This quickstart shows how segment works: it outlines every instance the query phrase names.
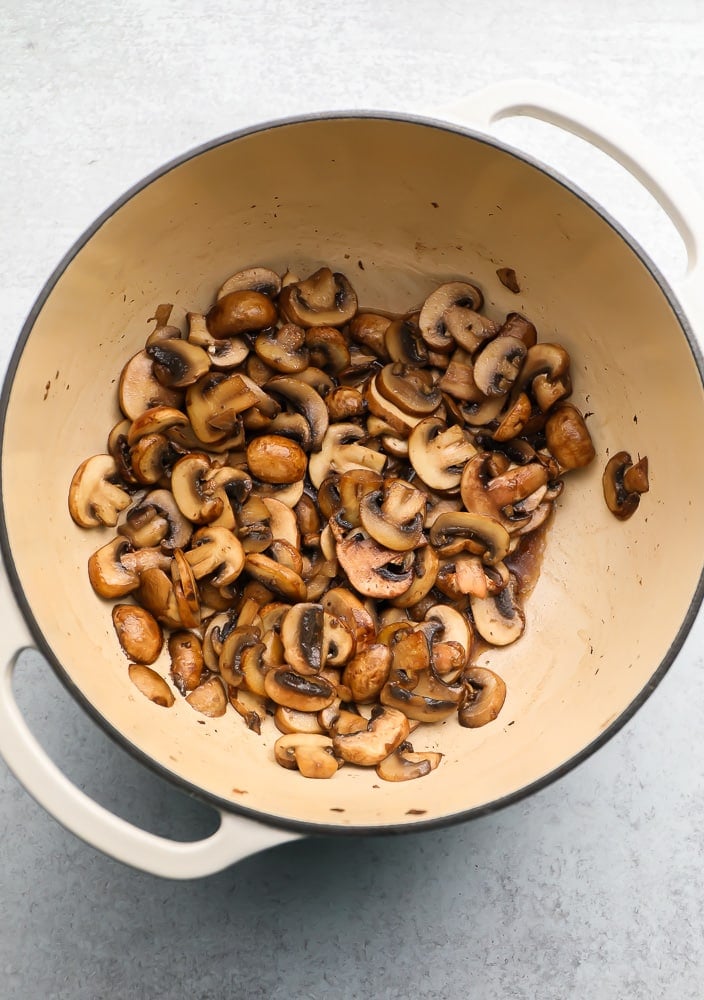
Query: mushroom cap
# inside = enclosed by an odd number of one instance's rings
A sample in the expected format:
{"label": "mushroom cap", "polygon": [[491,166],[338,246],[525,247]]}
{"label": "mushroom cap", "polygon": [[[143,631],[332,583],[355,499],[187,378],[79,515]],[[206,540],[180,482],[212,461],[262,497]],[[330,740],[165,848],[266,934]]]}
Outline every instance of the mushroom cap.
{"label": "mushroom cap", "polygon": [[572,404],[561,402],[551,410],[545,424],[545,436],[548,449],[564,470],[582,468],[591,463],[597,454],[582,413]]}
{"label": "mushroom cap", "polygon": [[303,479],[306,471],[307,463],[306,455],[300,446],[289,438],[274,434],[267,434],[252,438],[246,449],[247,463],[252,475],[262,481],[277,484],[291,484]]}
{"label": "mushroom cap", "polygon": [[319,674],[301,676],[287,666],[270,670],[265,674],[264,683],[267,696],[279,705],[301,711],[318,712],[334,702],[336,692],[332,684]]}
{"label": "mushroom cap", "polygon": [[337,557],[351,584],[359,593],[372,598],[393,598],[399,596],[409,589],[413,579],[412,572],[413,559],[412,554],[396,552],[383,548],[362,530],[356,527],[336,544]]}
{"label": "mushroom cap", "polygon": [[298,770],[305,778],[330,778],[336,773],[341,763],[334,755],[332,740],[324,734],[310,733],[288,733],[279,738],[274,745],[274,755],[277,763],[288,769]]}
{"label": "mushroom cap", "polygon": [[77,525],[85,528],[103,525],[113,527],[117,524],[119,513],[130,505],[132,496],[114,482],[118,475],[117,464],[112,456],[105,454],[92,456],[81,463],[72,478],[69,490],[68,504],[71,517]]}
{"label": "mushroom cap", "polygon": [[456,281],[441,284],[427,297],[421,309],[418,324],[426,344],[434,350],[451,350],[455,345],[454,339],[447,331],[444,317],[448,309],[457,306],[477,312],[483,304],[483,295],[477,287],[467,282]]}
{"label": "mushroom cap", "polygon": [[504,704],[506,695],[506,686],[502,678],[487,668],[474,666],[465,671],[464,678],[466,693],[466,698],[458,714],[460,725],[470,728],[478,728],[496,719]]}
{"label": "mushroom cap", "polygon": [[357,297],[347,278],[340,272],[333,273],[328,267],[322,267],[304,280],[286,285],[279,294],[279,308],[285,318],[306,328],[322,326],[341,326],[351,320],[357,311]]}
{"label": "mushroom cap", "polygon": [[162,385],[173,388],[182,388],[192,384],[210,370],[210,357],[202,347],[182,339],[163,339],[146,347],[146,352],[152,360],[154,376]]}
{"label": "mushroom cap", "polygon": [[276,298],[281,290],[281,279],[277,273],[267,267],[255,266],[238,271],[228,278],[219,289],[216,296],[218,300],[231,292],[244,290],[257,292],[270,298]]}
{"label": "mushroom cap", "polygon": [[373,713],[365,731],[343,734],[338,732],[334,734],[332,740],[334,753],[345,761],[362,766],[375,766],[383,760],[408,737],[410,730],[408,719],[403,712],[387,707]]}
{"label": "mushroom cap", "polygon": [[248,289],[239,289],[227,293],[218,299],[206,315],[206,324],[209,332],[215,339],[222,339],[239,335],[246,332],[257,331],[273,326],[278,319],[277,310],[269,297],[259,292]]}
{"label": "mushroom cap", "polygon": [[[440,553],[455,554],[459,551],[468,550],[480,555],[486,564],[493,565],[505,558],[509,551],[510,539],[508,532],[499,521],[489,516],[465,511],[442,513],[435,521],[430,531],[430,541]],[[454,543],[462,543],[459,547]]]}
{"label": "mushroom cap", "polygon": [[254,349],[257,355],[264,363],[277,372],[288,374],[300,372],[310,365],[310,354],[306,341],[306,335],[303,328],[295,324],[287,323],[278,328],[272,328],[262,332],[257,336],[254,342]]}
{"label": "mushroom cap", "polygon": [[414,416],[426,416],[435,412],[443,401],[440,389],[435,383],[431,372],[426,369],[418,368],[398,363],[393,363],[384,366],[376,375],[376,387],[382,396],[404,412]]}

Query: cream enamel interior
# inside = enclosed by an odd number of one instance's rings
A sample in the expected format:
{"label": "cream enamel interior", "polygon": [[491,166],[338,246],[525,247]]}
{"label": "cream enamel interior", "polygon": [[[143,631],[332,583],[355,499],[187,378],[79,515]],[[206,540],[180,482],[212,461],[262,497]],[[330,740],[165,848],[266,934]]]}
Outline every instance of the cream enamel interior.
{"label": "cream enamel interior", "polygon": [[[379,827],[437,820],[490,804],[540,779],[578,754],[619,717],[650,682],[681,628],[699,581],[704,549],[704,470],[690,459],[688,432],[704,423],[702,380],[680,324],[657,281],[622,237],[583,200],[542,171],[492,144],[425,123],[354,117],[284,124],[242,136],[195,156],[152,181],[109,217],[70,262],[41,309],[19,360],[9,399],[2,459],[7,533],[18,577],[35,621],[72,683],[112,728],[160,767],[206,794],[279,820],[347,827]],[[71,476],[83,457],[105,450],[106,433],[117,419],[116,380],[124,361],[143,345],[156,305],[172,301],[177,321],[190,309],[206,310],[217,287],[233,271],[254,263],[305,273],[326,262],[349,275],[362,304],[400,310],[416,304],[441,280],[467,277],[482,286],[492,316],[520,310],[536,322],[541,339],[561,341],[572,353],[576,404],[589,412],[599,459],[585,472],[571,474],[548,542],[541,579],[527,606],[528,629],[518,644],[482,658],[503,676],[510,692],[499,721],[478,731],[463,730],[453,720],[416,733],[415,748],[439,749],[446,755],[439,769],[426,779],[396,785],[380,782],[374,773],[345,767],[332,781],[310,782],[273,764],[274,728],[255,737],[231,710],[221,719],[205,720],[180,699],[168,712],[149,703],[132,686],[110,622],[110,606],[96,599],[87,581],[86,558],[113,532],[78,530],[68,517],[66,497]],[[602,501],[601,473],[609,453],[622,449],[650,457],[651,491],[632,520],[619,524]],[[494,272],[501,265],[515,267],[523,290],[515,296],[500,284]]]}

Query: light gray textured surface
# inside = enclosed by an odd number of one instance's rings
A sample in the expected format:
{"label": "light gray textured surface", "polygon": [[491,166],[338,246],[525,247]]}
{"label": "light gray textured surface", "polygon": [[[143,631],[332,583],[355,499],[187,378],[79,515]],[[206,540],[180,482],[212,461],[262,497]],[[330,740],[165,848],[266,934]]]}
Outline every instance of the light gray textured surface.
{"label": "light gray textured surface", "polygon": [[[677,664],[644,708],[608,746],[558,784],[500,814],[445,831],[390,839],[305,841],[257,856],[216,877],[189,884],[168,883],[125,869],[76,840],[39,809],[0,764],[0,1000],[121,998],[432,998],[698,998],[704,994],[704,758],[700,745],[704,687],[701,616]],[[704,150],[704,20],[699,0],[605,2],[495,0],[484,4],[438,0],[432,5],[374,0],[338,5],[306,0],[298,4],[112,0],[67,4],[0,0],[0,178],[0,361],[6,361],[24,317],[45,278],[74,239],[111,200],[163,161],[222,132],[264,119],[325,108],[385,108],[413,112],[447,104],[492,79],[530,76],[570,86],[619,114],[644,133],[693,181],[699,181]],[[81,787],[146,828],[188,839],[213,829],[213,815],[144,771],[98,731],[35,658],[29,657],[18,684],[20,700],[36,733]],[[654,204],[619,168],[546,128],[509,123],[498,132],[541,154],[595,194],[628,226],[671,277],[683,260],[680,244]]]}

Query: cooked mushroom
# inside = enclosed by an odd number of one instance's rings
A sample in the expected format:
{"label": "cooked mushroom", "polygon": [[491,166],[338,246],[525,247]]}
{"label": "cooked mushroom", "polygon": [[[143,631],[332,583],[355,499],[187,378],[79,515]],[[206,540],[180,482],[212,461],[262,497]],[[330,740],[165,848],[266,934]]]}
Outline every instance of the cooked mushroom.
{"label": "cooked mushroom", "polygon": [[412,582],[409,588],[401,595],[393,599],[394,606],[403,609],[410,608],[422,601],[434,586],[438,575],[439,565],[439,559],[432,545],[426,545],[415,550],[412,568]]}
{"label": "cooked mushroom", "polygon": [[335,698],[335,690],[330,682],[318,674],[302,676],[285,666],[267,672],[264,678],[265,692],[276,704],[302,711],[317,712],[331,704]]}
{"label": "cooked mushroom", "polygon": [[558,344],[550,343],[537,343],[528,349],[519,375],[514,384],[514,393],[525,391],[533,395],[541,410],[545,413],[557,401],[569,395],[572,389],[570,373],[570,357],[565,348]]}
{"label": "cooked mushroom", "polygon": [[[319,720],[321,713],[299,711],[282,706],[277,706],[273,718],[277,729],[284,734],[326,734],[329,727],[323,726]],[[330,710],[331,706],[321,711],[326,712]]]}
{"label": "cooked mushroom", "polygon": [[125,521],[118,528],[118,533],[123,536],[136,548],[152,547],[157,546],[167,536],[169,529],[169,523],[165,516],[151,504],[143,502],[139,505],[131,508],[127,511]]}
{"label": "cooked mushroom", "polygon": [[274,539],[270,526],[271,512],[261,497],[251,495],[237,512],[237,535],[246,553],[261,552],[265,551]]}
{"label": "cooked mushroom", "polygon": [[336,759],[332,741],[328,736],[311,733],[294,733],[284,735],[277,740],[274,746],[275,760],[283,767],[299,771],[304,777],[321,779],[330,778],[336,773],[342,762]]}
{"label": "cooked mushroom", "polygon": [[132,510],[132,514],[135,515],[145,506],[153,507],[168,523],[168,531],[160,543],[162,548],[168,552],[178,549],[185,549],[192,535],[193,529],[192,525],[180,510],[173,495],[169,489],[154,490],[147,494],[142,503]]}
{"label": "cooked mushroom", "polygon": [[306,340],[306,334],[302,327],[295,324],[290,323],[284,325],[277,329],[271,328],[259,334],[254,341],[254,350],[260,359],[277,372],[286,373],[295,373],[304,370],[310,363],[310,355]]}
{"label": "cooked mushroom", "polygon": [[509,391],[518,377],[528,350],[522,340],[509,336],[496,336],[475,356],[473,373],[475,382],[482,393],[488,397],[503,396]]}
{"label": "cooked mushroom", "polygon": [[488,642],[497,646],[503,646],[513,643],[522,635],[525,627],[525,618],[519,603],[515,576],[511,574],[508,584],[496,594],[483,597],[470,596],[470,604],[476,631]]}
{"label": "cooked mushroom", "polygon": [[305,474],[307,465],[306,455],[300,446],[288,438],[275,434],[266,434],[252,439],[247,447],[246,453],[248,466],[253,476],[264,482],[279,484],[290,484],[302,480]]}
{"label": "cooked mushroom", "polygon": [[337,732],[333,735],[333,749],[336,755],[348,762],[362,766],[376,766],[409,736],[410,729],[407,717],[403,713],[391,708],[375,709],[365,731],[344,734]]}
{"label": "cooked mushroom", "polygon": [[130,679],[142,694],[155,704],[161,707],[171,707],[175,701],[173,693],[164,679],[153,669],[140,663],[129,665],[128,672]]}
{"label": "cooked mushroom", "polygon": [[456,281],[443,284],[434,290],[426,299],[421,309],[418,323],[426,344],[434,350],[448,352],[454,348],[456,342],[448,331],[445,316],[449,309],[456,307],[477,312],[483,304],[483,295],[477,287],[465,282]]}
{"label": "cooked mushroom", "polygon": [[183,391],[171,388],[161,384],[154,375],[152,358],[147,354],[146,350],[142,350],[132,357],[124,366],[119,379],[118,394],[120,408],[126,417],[133,420],[146,410],[158,405],[162,405],[178,408],[183,398]]}
{"label": "cooked mushroom", "polygon": [[201,623],[200,597],[195,577],[191,568],[182,551],[177,549],[173,554],[173,558],[170,565],[172,585],[172,590],[176,605],[178,619],[185,629],[199,628]]}
{"label": "cooked mushroom", "polygon": [[145,435],[167,435],[169,431],[176,427],[185,427],[189,424],[188,417],[180,410],[170,406],[158,405],[146,410],[130,423],[126,435],[128,445],[134,445]]}
{"label": "cooked mushroom", "polygon": [[310,363],[314,366],[337,375],[349,366],[351,358],[347,341],[341,332],[333,326],[316,326],[307,330],[305,337],[305,341],[310,353]]}
{"label": "cooked mushroom", "polygon": [[393,552],[381,546],[358,527],[350,532],[338,542],[336,547],[337,557],[351,584],[358,592],[366,596],[376,598],[394,598],[404,593],[411,586],[413,558],[412,553]]}
{"label": "cooked mushroom", "polygon": [[320,448],[329,425],[328,411],[325,403],[316,389],[297,378],[292,378],[284,376],[277,376],[266,383],[267,391],[282,397],[304,416],[308,422],[310,429],[310,446],[314,451]]}
{"label": "cooked mushroom", "polygon": [[568,403],[560,403],[551,409],[545,424],[545,434],[547,446],[550,452],[564,470],[583,468],[595,458],[596,452],[583,416],[576,407]]}
{"label": "cooked mushroom", "polygon": [[416,368],[398,363],[383,366],[376,377],[376,387],[382,396],[406,413],[416,416],[426,416],[435,412],[443,401],[440,389],[434,382],[432,373],[426,369]]}
{"label": "cooked mushroom", "polygon": [[112,618],[119,642],[126,655],[132,660],[144,664],[153,664],[159,656],[163,643],[163,632],[155,618],[143,608],[137,605],[118,604],[113,607]]}
{"label": "cooked mushroom", "polygon": [[219,718],[225,714],[227,707],[227,700],[222,683],[217,676],[212,676],[186,695],[186,701],[197,712],[211,718]]}
{"label": "cooked mushroom", "polygon": [[619,520],[625,520],[631,517],[639,505],[641,495],[649,491],[648,464],[647,457],[640,458],[637,463],[633,463],[630,453],[621,450],[613,456],[606,465],[602,478],[604,498],[609,509]]}
{"label": "cooked mushroom", "polygon": [[358,389],[348,386],[340,386],[332,391],[325,400],[329,415],[330,421],[349,421],[355,417],[361,416],[366,413],[367,405],[362,394]]}
{"label": "cooked mushroom", "polygon": [[474,365],[470,355],[466,351],[459,349],[453,353],[438,383],[438,388],[442,393],[446,393],[455,399],[467,402],[478,402],[484,400],[484,395],[479,389],[474,378]]}
{"label": "cooked mushroom", "polygon": [[506,687],[504,681],[490,669],[474,666],[466,671],[464,675],[466,698],[458,713],[458,719],[461,725],[470,728],[478,728],[496,719],[504,704],[506,693]]}
{"label": "cooked mushroom", "polygon": [[521,392],[513,399],[492,435],[495,442],[504,442],[512,440],[523,432],[532,416],[532,405],[527,393]]}
{"label": "cooked mushroom", "polygon": [[202,347],[182,339],[165,339],[146,347],[146,352],[153,361],[153,373],[160,384],[172,388],[184,388],[194,383],[210,370],[210,357]]}
{"label": "cooked mushroom", "polygon": [[262,553],[256,552],[247,554],[245,560],[245,567],[250,576],[290,601],[304,601],[307,596],[307,588],[300,575]]}
{"label": "cooked mushroom", "polygon": [[384,339],[385,352],[392,362],[407,366],[425,366],[428,362],[428,349],[422,337],[419,325],[408,317],[399,317],[391,322],[386,329]]}
{"label": "cooked mushroom", "polygon": [[111,455],[95,455],[82,462],[74,474],[70,485],[68,505],[71,516],[76,524],[85,528],[103,525],[113,527],[117,524],[118,514],[131,504],[131,495],[114,482],[118,474],[117,465]]}
{"label": "cooked mushroom", "polygon": [[222,339],[248,332],[257,331],[273,326],[278,318],[276,307],[268,297],[259,292],[246,289],[241,289],[227,293],[217,300],[206,315],[206,322],[209,333],[216,339]]}
{"label": "cooked mushroom", "polygon": [[477,350],[488,340],[495,336],[497,332],[497,327],[494,321],[478,312],[466,307],[456,304],[448,308],[445,312],[442,319],[447,332],[458,346],[471,354]]}
{"label": "cooked mushroom", "polygon": [[248,409],[260,404],[262,393],[258,386],[241,374],[228,374],[224,372],[209,372],[188,388],[186,394],[186,410],[193,430],[198,440],[207,445],[216,443],[231,435],[238,425],[239,414]]}
{"label": "cooked mushroom", "polygon": [[439,554],[454,555],[461,551],[469,551],[481,556],[484,562],[493,565],[504,559],[509,550],[510,538],[506,528],[497,520],[487,515],[465,511],[442,513],[435,521],[429,535],[430,541],[435,547]]}
{"label": "cooked mushroom", "polygon": [[280,293],[282,281],[278,274],[269,268],[257,266],[240,270],[228,278],[219,289],[215,298],[219,299],[234,291],[254,291],[273,299]]}
{"label": "cooked mushroom", "polygon": [[375,622],[369,610],[356,594],[343,587],[334,587],[327,590],[322,599],[322,604],[325,611],[333,617],[342,621],[353,637],[356,651],[359,653],[373,643],[376,633]]}
{"label": "cooked mushroom", "polygon": [[322,605],[311,603],[300,603],[291,608],[282,619],[281,634],[286,661],[292,669],[302,676],[318,674],[325,664],[323,645],[324,613]]}
{"label": "cooked mushroom", "polygon": [[437,752],[414,752],[410,745],[402,744],[396,750],[376,766],[376,773],[383,780],[396,782],[415,779],[426,775],[438,767],[444,754]]}
{"label": "cooked mushroom", "polygon": [[121,556],[130,551],[131,546],[125,537],[117,537],[100,548],[89,557],[88,564],[88,574],[91,585],[96,593],[101,597],[110,598],[122,597],[136,590],[140,583],[140,579],[136,572],[127,569],[121,561]]}
{"label": "cooked mushroom", "polygon": [[354,702],[361,704],[372,702],[376,700],[389,676],[392,654],[390,649],[386,644],[374,643],[361,651],[346,665],[342,677],[342,681],[350,690]]}
{"label": "cooked mushroom", "polygon": [[426,612],[425,621],[439,624],[441,627],[432,642],[454,643],[461,648],[466,662],[470,655],[473,641],[472,629],[468,619],[457,610],[446,605],[435,605]]}
{"label": "cooked mushroom", "polygon": [[394,433],[407,436],[421,420],[421,415],[408,413],[395,403],[385,397],[379,390],[377,383],[378,374],[370,378],[366,384],[363,395],[370,412],[385,421]]}
{"label": "cooked mushroom", "polygon": [[244,679],[244,673],[242,667],[242,660],[246,649],[262,646],[260,629],[255,626],[239,625],[228,631],[227,635],[222,639],[218,656],[218,670],[224,681],[232,687],[238,687]]}
{"label": "cooked mushroom", "polygon": [[204,666],[201,640],[192,631],[178,630],[171,633],[168,642],[168,649],[171,662],[171,679],[181,694],[194,690],[201,682]]}
{"label": "cooked mushroom", "polygon": [[180,511],[190,521],[197,524],[204,524],[213,521],[222,513],[224,506],[222,497],[215,496],[208,490],[206,474],[211,470],[211,460],[205,453],[191,452],[179,459],[173,467],[171,475],[171,487],[173,496]]}
{"label": "cooked mushroom", "polygon": [[209,525],[196,531],[192,537],[190,550],[185,553],[185,557],[196,579],[211,575],[213,585],[217,587],[228,586],[238,578],[245,565],[245,552],[242,545],[233,532],[223,527]]}
{"label": "cooked mushroom", "polygon": [[357,300],[355,292],[346,277],[338,272],[334,273],[327,267],[322,267],[305,280],[290,284],[283,288],[279,297],[279,307],[283,315],[291,322],[296,323],[306,328],[322,326],[341,326],[352,319],[357,309]]}
{"label": "cooked mushroom", "polygon": [[457,710],[457,698],[437,698],[417,693],[412,688],[404,687],[400,683],[388,682],[383,688],[380,695],[381,704],[393,710],[402,712],[408,719],[430,723],[441,721],[453,715]]}
{"label": "cooked mushroom", "polygon": [[537,332],[533,323],[528,320],[522,315],[516,312],[512,312],[507,315],[504,323],[499,330],[499,336],[507,335],[515,337],[523,341],[527,348],[534,346],[537,341]]}
{"label": "cooked mushroom", "polygon": [[358,312],[352,319],[347,327],[347,331],[352,341],[366,349],[382,360],[387,360],[388,354],[385,338],[385,334],[391,322],[390,317],[368,312]]}
{"label": "cooked mushroom", "polygon": [[166,437],[160,434],[148,434],[141,437],[131,449],[129,454],[130,466],[135,479],[142,485],[153,485],[160,482],[168,482],[168,477],[172,466],[182,454]]}
{"label": "cooked mushroom", "polygon": [[476,453],[476,449],[466,433],[457,424],[449,427],[438,417],[428,417],[417,425],[409,437],[409,460],[420,479],[432,489],[441,490],[454,489],[459,486],[464,466]]}
{"label": "cooked mushroom", "polygon": [[218,339],[212,336],[208,330],[206,318],[202,313],[188,313],[189,331],[188,342],[203,348],[207,353],[212,367],[225,370],[235,368],[244,362],[249,354],[249,348],[245,340],[239,337],[230,337],[223,339]]}
{"label": "cooked mushroom", "polygon": [[406,551],[417,548],[422,538],[426,505],[426,497],[422,492],[398,479],[385,480],[381,488],[367,492],[362,498],[359,505],[359,514],[362,525],[368,534],[381,545],[395,551]]}
{"label": "cooked mushroom", "polygon": [[314,452],[310,457],[308,465],[308,475],[314,487],[318,489],[331,472],[343,473],[355,469],[369,470],[381,474],[386,463],[386,456],[359,443],[365,436],[364,430],[355,424],[349,423],[331,424],[326,432],[319,451]]}

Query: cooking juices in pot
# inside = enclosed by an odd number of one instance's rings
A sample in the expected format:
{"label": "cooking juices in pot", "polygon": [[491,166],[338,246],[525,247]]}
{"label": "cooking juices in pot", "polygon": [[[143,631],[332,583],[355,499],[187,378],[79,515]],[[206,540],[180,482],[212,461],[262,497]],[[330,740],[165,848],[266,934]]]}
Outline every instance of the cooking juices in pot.
{"label": "cooking juices in pot", "polygon": [[274,746],[274,761],[308,777],[329,778],[342,766],[372,767],[391,782],[424,776],[441,764],[442,753],[421,750],[423,725],[454,717],[469,729],[491,723],[502,709],[506,686],[496,672],[475,662],[479,651],[517,642],[525,627],[524,600],[534,585],[556,501],[573,471],[591,463],[596,454],[582,414],[571,403],[571,360],[561,344],[541,342],[531,320],[514,312],[496,321],[484,313],[482,291],[467,279],[438,286],[417,310],[398,316],[361,309],[348,278],[325,267],[304,278],[252,266],[225,281],[207,315],[189,313],[187,334],[170,324],[171,306],[160,306],[144,349],[127,361],[119,379],[119,404],[125,418],[108,432],[106,453],[86,459],[72,478],[68,507],[77,525],[115,527],[115,537],[92,554],[87,571],[97,595],[117,602],[112,618],[135,685],[161,709],[175,704],[174,688],[198,713],[217,718],[232,709],[257,733],[269,714],[282,734]]}

